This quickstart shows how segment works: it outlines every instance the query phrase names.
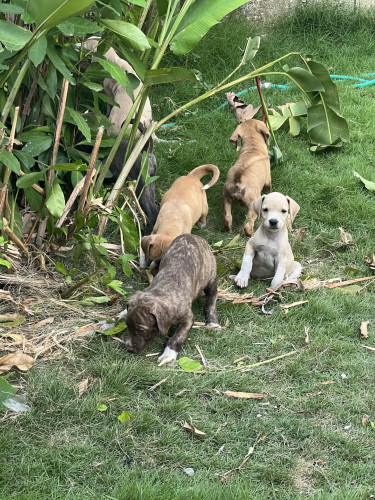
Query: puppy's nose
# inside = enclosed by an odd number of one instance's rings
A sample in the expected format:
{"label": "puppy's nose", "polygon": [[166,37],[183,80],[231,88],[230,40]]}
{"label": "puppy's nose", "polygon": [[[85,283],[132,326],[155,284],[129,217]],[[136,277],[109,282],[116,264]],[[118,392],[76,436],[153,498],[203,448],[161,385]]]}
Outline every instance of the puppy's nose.
{"label": "puppy's nose", "polygon": [[269,222],[269,226],[271,227],[275,227],[273,228],[277,227],[278,223],[278,220],[276,219],[270,219]]}
{"label": "puppy's nose", "polygon": [[135,350],[134,346],[131,341],[130,339],[126,339],[125,342],[126,349],[131,352],[134,352]]}

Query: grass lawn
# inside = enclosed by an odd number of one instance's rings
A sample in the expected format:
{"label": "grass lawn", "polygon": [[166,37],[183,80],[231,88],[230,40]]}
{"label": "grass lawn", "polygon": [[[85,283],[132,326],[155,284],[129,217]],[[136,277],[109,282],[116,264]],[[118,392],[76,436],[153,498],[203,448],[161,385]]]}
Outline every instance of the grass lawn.
{"label": "grass lawn", "polygon": [[[40,358],[27,374],[12,373],[8,381],[23,388],[32,411],[22,414],[0,413],[0,499],[140,499],[144,500],[289,499],[367,499],[375,497],[375,395],[375,353],[361,345],[375,347],[374,282],[361,282],[360,289],[344,288],[282,291],[285,304],[305,299],[305,304],[291,308],[287,314],[275,302],[273,314],[263,314],[258,306],[220,302],[217,309],[222,330],[193,329],[180,355],[200,360],[197,343],[207,359],[209,367],[202,375],[157,366],[156,358],[144,355],[161,351],[164,339],[158,338],[143,354],[128,354],[123,345],[100,334],[50,359]],[[318,154],[309,152],[305,126],[300,137],[291,138],[284,129],[275,133],[285,161],[272,170],[273,189],[289,195],[302,206],[293,229],[308,226],[302,239],[296,230],[290,237],[295,256],[302,262],[304,274],[326,280],[339,277],[343,280],[372,275],[363,257],[375,253],[375,198],[353,174],[353,170],[375,182],[375,86],[354,89],[351,82],[338,83],[342,114],[349,122],[351,141],[342,148]],[[320,7],[306,6],[291,17],[265,29],[232,17],[214,28],[186,60],[186,66],[201,72],[202,87],[188,83],[156,89],[150,99],[160,107],[159,118],[224,78],[238,63],[247,36],[264,35],[254,63],[259,66],[293,50],[311,55],[337,75],[359,76],[374,72],[375,32],[375,11],[345,11],[325,3]],[[193,230],[213,244],[223,239],[225,245],[240,232],[239,247],[247,242],[243,234],[244,209],[235,209],[233,234],[222,233],[222,188],[228,168],[233,164],[238,154],[228,142],[237,122],[228,108],[212,111],[227,99],[220,94],[176,118],[177,130],[161,129],[157,136],[171,141],[156,143],[158,170],[157,190],[159,199],[177,177],[204,163],[217,163],[222,173],[220,181],[207,193],[210,209],[207,228]],[[226,276],[236,271],[229,259],[242,259],[242,247],[219,254],[221,285],[229,286]],[[300,98],[298,92],[265,89],[265,101],[275,106]],[[246,372],[234,371],[236,359],[243,357],[244,366],[293,352],[290,356],[254,368]],[[266,394],[262,399],[237,399],[224,394],[228,390]],[[134,275],[127,282],[129,290],[146,286],[145,275]],[[248,289],[258,296],[265,292],[266,283],[250,282]],[[222,484],[221,476],[241,464],[256,442],[249,459]],[[369,339],[360,339],[360,323],[369,319]],[[196,321],[203,321],[203,300],[195,303]],[[206,434],[196,435],[181,426],[185,420]],[[352,245],[342,243],[339,227],[352,236]],[[244,95],[245,102],[259,103],[256,91]],[[78,383],[88,378],[88,390],[79,396]],[[121,424],[117,417],[124,411],[133,416]],[[185,61],[171,56],[170,65],[182,65]],[[97,411],[98,402],[107,405],[107,411]],[[167,380],[153,390],[149,389],[167,376]],[[193,477],[184,472],[185,468],[195,469]]]}

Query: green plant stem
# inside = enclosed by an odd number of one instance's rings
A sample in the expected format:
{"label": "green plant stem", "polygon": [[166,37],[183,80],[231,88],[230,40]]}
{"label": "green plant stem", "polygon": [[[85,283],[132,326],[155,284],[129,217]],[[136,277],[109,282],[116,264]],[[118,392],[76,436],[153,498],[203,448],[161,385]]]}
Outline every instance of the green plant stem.
{"label": "green plant stem", "polygon": [[270,121],[267,106],[264,100],[263,94],[261,90],[260,81],[258,75],[256,78],[256,83],[258,90],[259,96],[260,98],[263,111],[264,114],[273,140],[277,148],[280,149],[277,143],[275,135]]}
{"label": "green plant stem", "polygon": [[98,269],[98,270],[86,277],[81,280],[63,292],[61,294],[61,299],[65,299],[72,295],[75,291],[89,282],[101,272],[102,272],[102,269]]}
{"label": "green plant stem", "polygon": [[138,28],[141,29],[144,23],[148,13],[151,5],[153,2],[153,0],[147,0],[146,6],[143,8],[138,24]]}
{"label": "green plant stem", "polygon": [[24,78],[29,68],[31,62],[28,58],[24,63],[21,69],[18,74],[14,84],[12,87],[7,100],[3,109],[1,116],[1,122],[4,123],[7,119],[11,108]]}
{"label": "green plant stem", "polygon": [[113,159],[130,123],[132,117],[137,107],[140,102],[142,97],[142,93],[143,89],[142,88],[134,102],[122,127],[119,134],[114,143],[107,159],[103,166],[101,168],[100,173],[94,188],[94,195],[95,197],[102,185],[105,177],[113,160]]}

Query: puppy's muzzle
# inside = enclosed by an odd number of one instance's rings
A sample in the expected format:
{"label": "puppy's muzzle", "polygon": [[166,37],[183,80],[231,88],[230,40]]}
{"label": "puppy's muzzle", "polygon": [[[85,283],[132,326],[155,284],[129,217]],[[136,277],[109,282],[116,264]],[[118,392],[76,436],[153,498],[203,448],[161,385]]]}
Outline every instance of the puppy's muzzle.
{"label": "puppy's muzzle", "polygon": [[269,219],[268,221],[268,225],[270,229],[277,229],[278,227],[278,223],[279,223],[278,219]]}

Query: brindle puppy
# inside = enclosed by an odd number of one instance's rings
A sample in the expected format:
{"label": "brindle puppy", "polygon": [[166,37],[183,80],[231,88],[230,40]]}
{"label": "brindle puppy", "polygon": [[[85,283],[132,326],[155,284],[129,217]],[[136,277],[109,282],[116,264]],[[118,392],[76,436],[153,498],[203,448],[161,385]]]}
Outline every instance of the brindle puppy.
{"label": "brindle puppy", "polygon": [[216,310],[217,288],[216,261],[207,242],[200,237],[189,234],[184,234],[177,237],[161,259],[159,271],[149,287],[142,291],[136,292],[129,301],[127,312],[120,315],[125,318],[128,328],[128,337],[126,341],[126,346],[129,351],[138,352],[144,349],[149,342],[155,337],[158,332],[166,336],[170,327],[176,323],[176,331],[168,341],[163,354],[159,357],[158,362],[169,362],[173,364],[193,324],[194,318],[191,308],[194,300],[204,291],[206,298],[205,317],[207,326],[219,326]]}

